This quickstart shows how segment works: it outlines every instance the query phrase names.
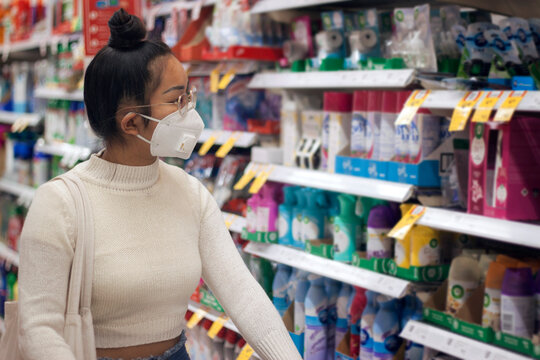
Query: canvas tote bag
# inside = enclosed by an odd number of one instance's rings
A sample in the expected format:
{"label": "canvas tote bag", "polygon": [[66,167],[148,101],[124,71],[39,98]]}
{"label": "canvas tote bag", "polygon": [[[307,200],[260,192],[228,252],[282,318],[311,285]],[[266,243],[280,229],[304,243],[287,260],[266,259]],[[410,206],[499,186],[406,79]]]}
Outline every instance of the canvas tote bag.
{"label": "canvas tote bag", "polygon": [[[92,317],[90,308],[94,260],[94,223],[92,209],[85,186],[78,176],[70,172],[58,177],[55,181],[64,181],[74,201],[77,218],[77,236],[68,289],[64,331],[63,337],[72,350],[77,360],[97,360]],[[18,302],[6,302],[5,307],[5,323],[6,331],[0,342],[0,360],[23,360],[19,349],[18,332]]]}

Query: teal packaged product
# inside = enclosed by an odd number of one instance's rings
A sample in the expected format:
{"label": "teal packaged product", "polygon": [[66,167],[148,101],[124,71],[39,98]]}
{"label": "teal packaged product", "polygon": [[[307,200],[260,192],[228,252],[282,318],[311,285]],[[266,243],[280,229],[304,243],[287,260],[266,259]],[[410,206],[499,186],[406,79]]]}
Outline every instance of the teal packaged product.
{"label": "teal packaged product", "polygon": [[273,298],[272,294],[273,286],[274,272],[271,264],[268,260],[257,257],[251,257],[249,265],[250,271],[253,276],[262,287],[266,293],[270,298]]}
{"label": "teal packaged product", "polygon": [[306,199],[306,206],[303,212],[303,236],[306,241],[321,239],[325,237],[325,216],[327,212],[326,208],[328,207],[328,201],[323,191],[314,189],[306,189],[305,193]]}
{"label": "teal packaged product", "polygon": [[337,303],[341,287],[341,283],[332,279],[326,278],[325,281],[325,288],[327,295],[328,302],[327,305],[327,312],[328,316],[327,327],[327,360],[334,360],[335,352],[337,345],[335,341],[337,321]]}
{"label": "teal packaged product", "polygon": [[343,283],[340,290],[337,301],[337,317],[335,337],[335,343],[338,347],[345,336],[350,326],[348,308],[350,300],[352,302],[351,296],[353,289],[351,285]]}
{"label": "teal packaged product", "polygon": [[[419,321],[422,320],[423,315],[422,311],[423,307],[421,300],[414,295],[407,295],[404,299],[404,305],[401,316],[401,328],[404,329],[408,321],[413,320]],[[406,345],[405,356],[405,360],[422,360],[424,351],[424,346],[407,340]]]}
{"label": "teal packaged product", "polygon": [[338,199],[340,203],[340,215],[335,219],[334,230],[334,259],[341,262],[350,263],[353,255],[356,250],[356,245],[357,233],[361,231],[361,224],[360,219],[355,215],[356,197],[348,194],[343,194],[338,196]]}
{"label": "teal packaged product", "polygon": [[339,194],[334,192],[327,192],[326,194],[328,202],[328,207],[326,212],[324,237],[329,238],[333,237],[334,230],[334,226],[335,218],[339,216],[340,210],[340,206],[338,198]]}
{"label": "teal packaged product", "polygon": [[272,290],[273,294],[273,303],[276,308],[281,316],[283,316],[287,310],[290,304],[290,301],[288,297],[288,292],[289,280],[291,276],[292,269],[288,266],[283,264],[277,264],[277,271],[274,278]]}
{"label": "teal packaged product", "polygon": [[289,305],[294,301],[296,290],[297,285],[299,280],[298,275],[301,271],[296,268],[292,268],[291,274],[287,285],[287,298],[288,296]]}
{"label": "teal packaged product", "polygon": [[327,296],[324,283],[324,278],[320,276],[311,274],[307,277],[310,282],[310,286],[306,296],[305,305],[305,312],[306,316],[305,323],[305,333],[304,360],[326,360],[327,354],[327,323],[328,319],[327,306]]}
{"label": "teal packaged product", "polygon": [[310,286],[310,282],[308,280],[308,273],[304,271],[299,271],[297,275],[298,280],[294,300],[294,333],[299,335],[305,332],[305,302],[306,296]]}
{"label": "teal packaged product", "polygon": [[292,246],[293,244],[293,234],[292,230],[293,226],[293,210],[297,202],[297,199],[295,193],[300,189],[297,187],[289,186],[283,188],[284,196],[284,203],[278,206],[279,216],[278,226],[279,230],[279,237],[278,242],[283,245]]}
{"label": "teal packaged product", "polygon": [[370,291],[366,291],[365,295],[367,299],[367,303],[362,314],[360,328],[361,333],[360,354],[360,360],[372,360],[373,354],[373,326],[378,309],[378,304],[376,300],[377,293]]}
{"label": "teal packaged product", "polygon": [[379,309],[375,317],[373,325],[373,360],[393,360],[397,352],[401,346],[402,340],[399,336],[401,328],[400,319],[399,299],[394,299],[384,295],[379,295],[377,298],[379,305]]}
{"label": "teal packaged product", "polygon": [[306,189],[301,189],[294,192],[297,199],[296,205],[293,208],[292,231],[292,235],[293,241],[292,246],[302,249],[305,249],[305,243],[303,221],[303,213],[306,206]]}

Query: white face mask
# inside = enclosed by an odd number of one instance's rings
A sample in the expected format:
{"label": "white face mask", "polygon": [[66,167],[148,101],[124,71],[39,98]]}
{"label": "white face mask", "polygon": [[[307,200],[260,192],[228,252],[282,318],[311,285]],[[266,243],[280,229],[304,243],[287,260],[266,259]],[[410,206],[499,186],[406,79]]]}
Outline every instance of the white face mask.
{"label": "white face mask", "polygon": [[138,114],[147,119],[158,123],[150,141],[138,134],[137,137],[142,140],[151,145],[151,155],[161,157],[175,157],[183,159],[188,159],[191,155],[204,128],[203,120],[195,109],[189,109],[182,118],[178,110],[160,120],[142,114]]}

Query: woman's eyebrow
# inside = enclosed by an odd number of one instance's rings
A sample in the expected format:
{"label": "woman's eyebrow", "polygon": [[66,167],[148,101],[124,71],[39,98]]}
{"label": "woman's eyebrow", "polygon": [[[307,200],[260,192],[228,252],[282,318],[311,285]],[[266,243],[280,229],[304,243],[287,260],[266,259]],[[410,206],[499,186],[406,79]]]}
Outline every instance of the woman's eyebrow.
{"label": "woman's eyebrow", "polygon": [[178,86],[174,86],[163,92],[163,94],[165,94],[172,91],[179,90],[184,90],[185,88],[185,86],[181,85],[176,85]]}

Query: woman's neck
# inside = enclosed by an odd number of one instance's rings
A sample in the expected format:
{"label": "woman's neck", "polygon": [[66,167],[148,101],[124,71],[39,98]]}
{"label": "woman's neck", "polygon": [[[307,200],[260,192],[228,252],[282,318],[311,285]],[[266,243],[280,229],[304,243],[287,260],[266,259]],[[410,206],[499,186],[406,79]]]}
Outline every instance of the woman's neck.
{"label": "woman's neck", "polygon": [[128,146],[108,145],[105,150],[101,155],[101,158],[109,162],[129,166],[146,166],[151,165],[156,162],[156,157],[151,155],[147,150],[142,154],[140,148],[136,149],[132,149]]}

